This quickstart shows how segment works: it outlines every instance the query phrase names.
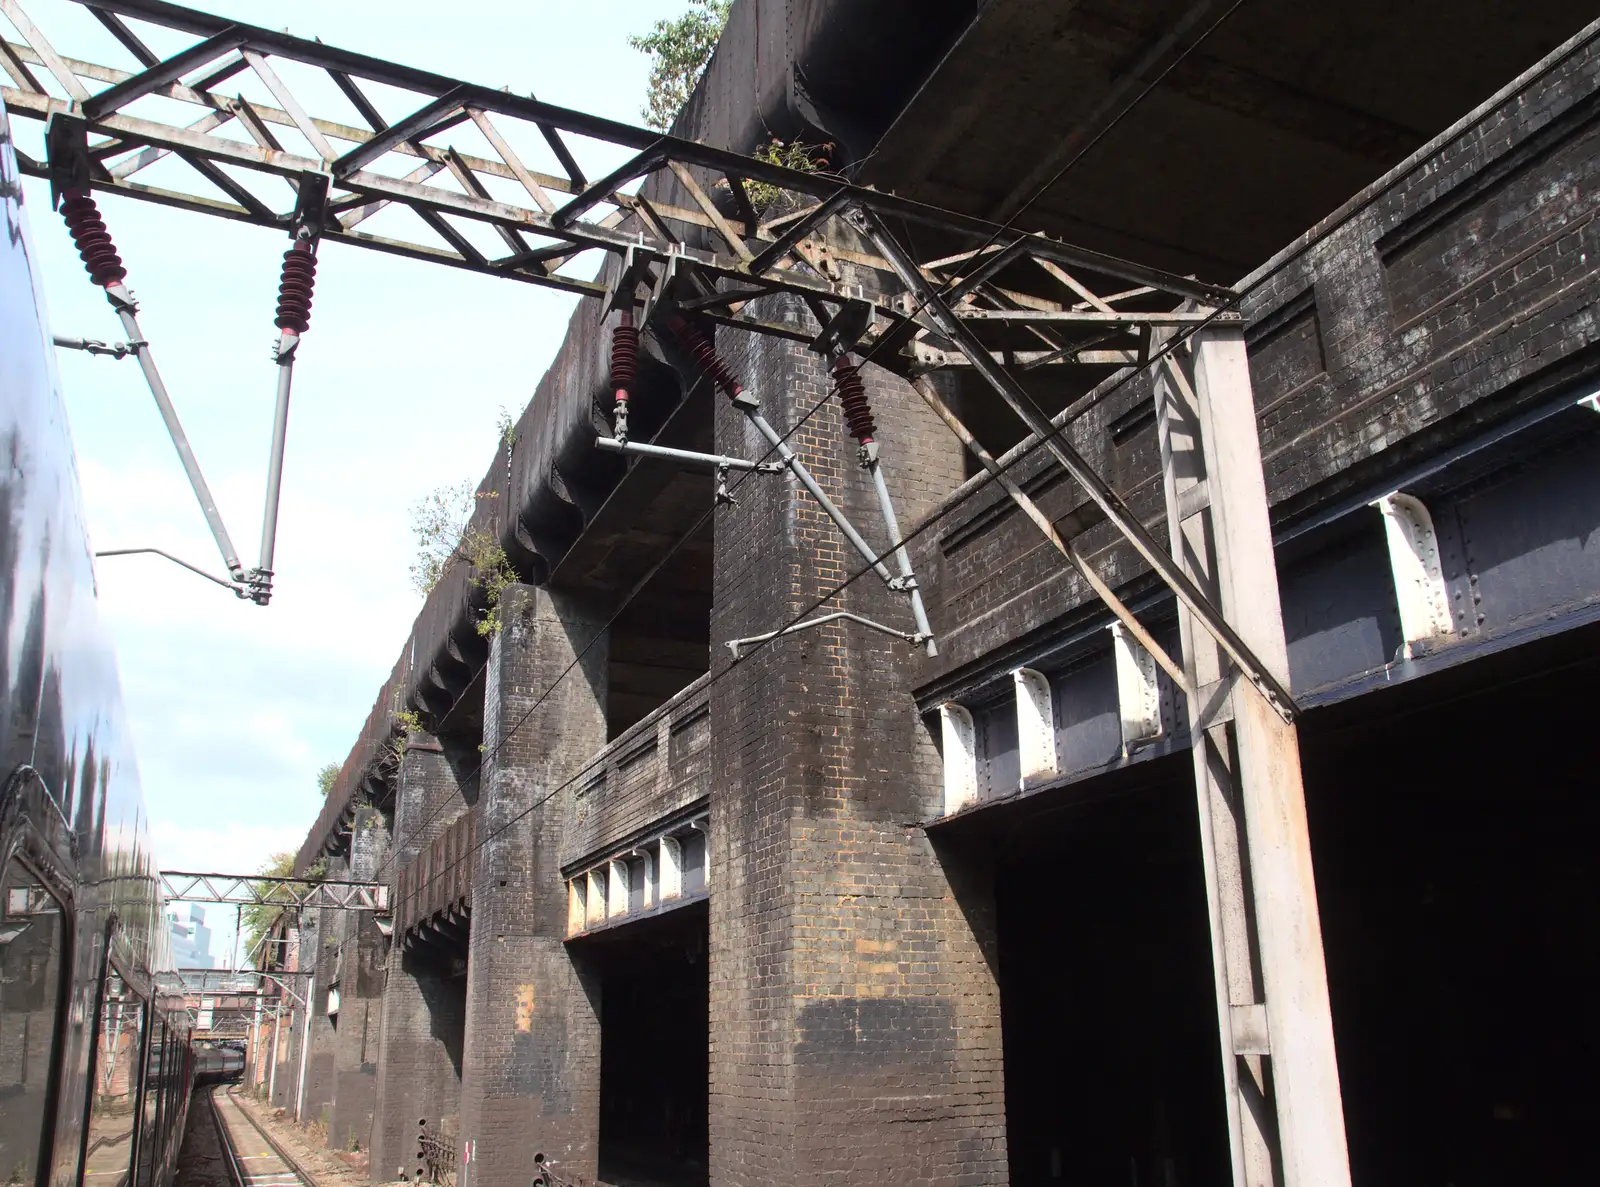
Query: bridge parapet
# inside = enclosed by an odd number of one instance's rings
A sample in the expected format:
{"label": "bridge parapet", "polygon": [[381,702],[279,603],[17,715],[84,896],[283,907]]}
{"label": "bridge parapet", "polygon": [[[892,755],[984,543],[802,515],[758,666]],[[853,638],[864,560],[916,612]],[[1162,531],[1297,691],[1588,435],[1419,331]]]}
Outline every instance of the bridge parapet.
{"label": "bridge parapet", "polygon": [[588,763],[565,793],[570,797],[561,861],[564,868],[639,839],[709,798],[711,783],[710,676],[700,678],[613,740]]}
{"label": "bridge parapet", "polygon": [[395,888],[395,919],[397,929],[403,936],[424,923],[441,920],[453,925],[464,925],[471,913],[471,891],[477,841],[477,813],[469,810],[447,827],[410,862],[397,870]]}

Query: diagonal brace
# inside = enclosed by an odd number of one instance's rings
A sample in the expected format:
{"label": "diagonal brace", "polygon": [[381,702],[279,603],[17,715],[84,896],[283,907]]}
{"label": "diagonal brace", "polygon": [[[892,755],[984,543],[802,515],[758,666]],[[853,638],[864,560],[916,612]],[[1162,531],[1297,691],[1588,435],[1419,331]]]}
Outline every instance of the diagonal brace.
{"label": "diagonal brace", "polygon": [[922,275],[913,257],[891,234],[876,213],[856,205],[847,216],[852,225],[872,241],[939,328],[966,355],[975,369],[1004,399],[1140,555],[1219,644],[1239,670],[1285,721],[1293,722],[1297,710],[1291,694],[1253,653],[1216,607],[1157,542],[1113,488],[1105,482],[1047,418],[1024,388],[995,360]]}

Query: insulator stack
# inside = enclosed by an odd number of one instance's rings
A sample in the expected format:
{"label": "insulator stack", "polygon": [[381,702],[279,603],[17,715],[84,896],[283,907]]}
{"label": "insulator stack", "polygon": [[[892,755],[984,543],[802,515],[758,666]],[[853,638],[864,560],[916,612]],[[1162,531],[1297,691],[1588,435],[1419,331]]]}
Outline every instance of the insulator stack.
{"label": "insulator stack", "polygon": [[308,330],[315,274],[316,260],[309,240],[297,240],[293,247],[284,254],[275,323],[279,329],[302,335]]}
{"label": "insulator stack", "polygon": [[876,428],[864,383],[859,374],[859,367],[848,362],[848,356],[841,355],[835,363],[833,374],[834,392],[840,401],[848,431],[864,446],[875,440]]}
{"label": "insulator stack", "polygon": [[60,211],[93,283],[105,287],[120,283],[127,274],[93,198],[87,191],[73,190],[66,193],[60,207]]}
{"label": "insulator stack", "polygon": [[617,403],[626,403],[633,389],[637,376],[637,360],[640,337],[640,330],[631,324],[631,316],[624,314],[621,323],[613,329],[611,356],[611,377]]}
{"label": "insulator stack", "polygon": [[698,329],[680,317],[673,317],[668,324],[670,330],[690,353],[704,372],[732,399],[744,391],[741,384],[728,365],[716,352],[712,345]]}

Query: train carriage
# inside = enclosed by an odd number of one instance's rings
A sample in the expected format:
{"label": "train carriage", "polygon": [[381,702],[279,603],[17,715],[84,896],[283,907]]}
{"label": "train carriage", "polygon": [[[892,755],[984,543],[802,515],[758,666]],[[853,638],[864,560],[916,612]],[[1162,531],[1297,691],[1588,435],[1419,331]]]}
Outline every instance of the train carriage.
{"label": "train carriage", "polygon": [[0,104],[0,559],[0,1075],[0,1183],[57,1187],[157,1187],[171,1180],[195,1074],[190,1021],[174,974],[157,875],[111,647],[97,617],[94,570],[83,519],[74,456],[57,378],[37,259],[29,238],[24,200],[6,112]]}

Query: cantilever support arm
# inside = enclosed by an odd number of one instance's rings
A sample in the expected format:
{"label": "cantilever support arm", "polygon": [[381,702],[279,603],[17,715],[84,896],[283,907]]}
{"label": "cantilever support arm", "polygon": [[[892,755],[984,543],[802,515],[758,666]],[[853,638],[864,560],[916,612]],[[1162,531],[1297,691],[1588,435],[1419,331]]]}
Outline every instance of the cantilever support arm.
{"label": "cantilever support arm", "polygon": [[244,582],[247,577],[167,390],[137,319],[137,304],[124,285],[118,283],[106,287],[106,297],[121,321],[190,483],[229,573],[236,582]]}
{"label": "cantilever support arm", "polygon": [[909,596],[917,633],[923,637],[926,656],[932,658],[938,655],[937,645],[909,555],[899,528],[898,520],[879,459],[874,452],[869,458],[867,465],[900,575],[901,586]]}
{"label": "cantilever support arm", "polygon": [[278,373],[273,432],[269,458],[258,566],[251,576],[251,592],[255,600],[263,605],[270,596],[274,564],[276,536],[294,360],[300,337],[291,330],[284,330],[276,349]]}
{"label": "cantilever support arm", "polygon": [[995,360],[922,275],[917,263],[872,210],[856,205],[846,216],[853,226],[872,241],[937,327],[966,355],[975,369],[1005,400],[1123,536],[1204,627],[1250,683],[1285,721],[1292,722],[1298,712],[1291,694],[1257,658],[1222,614],[1135,516],[1121,497],[1062,436],[1023,387]]}
{"label": "cantilever support arm", "polygon": [[147,554],[156,555],[229,590],[239,597],[244,598],[248,596],[247,590],[244,585],[226,580],[206,571],[163,550],[151,547],[103,550],[95,552],[95,557],[108,557]]}

